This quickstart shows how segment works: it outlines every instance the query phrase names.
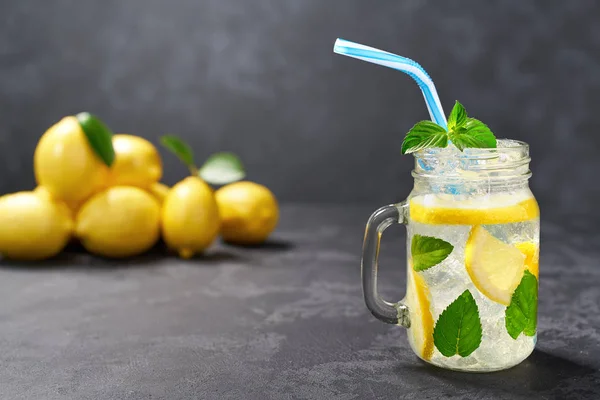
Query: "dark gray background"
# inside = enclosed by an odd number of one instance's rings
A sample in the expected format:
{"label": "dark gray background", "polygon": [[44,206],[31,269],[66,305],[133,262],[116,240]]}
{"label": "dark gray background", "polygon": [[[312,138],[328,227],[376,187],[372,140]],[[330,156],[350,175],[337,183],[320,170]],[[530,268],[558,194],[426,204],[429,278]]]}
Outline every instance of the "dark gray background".
{"label": "dark gray background", "polygon": [[[434,78],[447,113],[456,98],[465,105],[470,114],[487,122],[499,137],[522,139],[532,145],[533,189],[543,208],[565,212],[589,210],[600,197],[600,187],[593,182],[598,172],[600,78],[600,3],[594,0],[546,1],[447,1],[273,0],[154,0],[54,1],[12,0],[0,4],[0,141],[1,193],[33,187],[32,156],[37,138],[62,116],[87,110],[103,118],[116,132],[136,133],[157,143],[160,134],[175,133],[190,141],[200,161],[213,151],[230,150],[240,154],[249,171],[249,178],[270,186],[281,200],[381,204],[401,199],[410,191],[412,158],[399,155],[402,136],[416,121],[429,118],[422,97],[413,80],[398,72],[333,54],[332,45],[338,36],[407,56],[420,62]],[[165,182],[173,184],[187,172],[173,157],[164,152]]]}

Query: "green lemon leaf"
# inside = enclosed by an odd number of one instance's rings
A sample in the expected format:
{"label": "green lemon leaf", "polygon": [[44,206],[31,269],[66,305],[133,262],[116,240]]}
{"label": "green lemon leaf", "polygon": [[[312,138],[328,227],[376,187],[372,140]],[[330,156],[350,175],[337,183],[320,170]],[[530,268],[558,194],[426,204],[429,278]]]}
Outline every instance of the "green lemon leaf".
{"label": "green lemon leaf", "polygon": [[522,331],[526,336],[534,336],[536,332],[537,322],[538,283],[535,276],[526,270],[519,284],[515,290],[512,296],[510,305],[506,308],[505,315],[505,323],[507,331],[512,338],[516,340]]}
{"label": "green lemon leaf", "polygon": [[462,104],[456,101],[447,122],[449,130],[453,129],[457,127],[463,127],[467,121],[467,114],[465,109]]}
{"label": "green lemon leaf", "polygon": [[444,128],[430,121],[420,121],[408,132],[402,144],[402,154],[409,154],[426,148],[435,147],[447,147],[448,138],[447,133]]}
{"label": "green lemon leaf", "polygon": [[207,182],[216,185],[222,185],[234,182],[243,179],[246,174],[242,162],[235,154],[227,152],[220,152],[210,156],[199,170],[199,176]]}
{"label": "green lemon leaf", "polygon": [[453,144],[462,151],[466,148],[496,148],[497,145],[496,138],[487,125],[477,119],[471,118],[467,118],[467,121],[464,126],[453,129],[449,133],[449,137]]}
{"label": "green lemon leaf", "polygon": [[182,140],[176,136],[172,135],[166,135],[161,137],[160,141],[163,146],[174,154],[189,168],[195,168],[195,165],[193,152],[189,145]]}
{"label": "green lemon leaf", "polygon": [[87,112],[81,112],[75,116],[77,119],[92,149],[105,164],[110,167],[114,161],[115,157],[115,153],[112,142],[112,131],[99,119],[93,115]]}
{"label": "green lemon leaf", "polygon": [[450,357],[457,354],[463,357],[467,357],[480,346],[482,338],[482,328],[477,305],[470,291],[466,290],[447,307],[440,315],[435,325],[433,334],[435,347],[446,357]]}
{"label": "green lemon leaf", "polygon": [[416,271],[421,271],[432,267],[438,264],[448,257],[448,256],[453,250],[453,245],[441,239],[415,234],[412,239],[411,244],[411,255],[413,263],[413,269]]}

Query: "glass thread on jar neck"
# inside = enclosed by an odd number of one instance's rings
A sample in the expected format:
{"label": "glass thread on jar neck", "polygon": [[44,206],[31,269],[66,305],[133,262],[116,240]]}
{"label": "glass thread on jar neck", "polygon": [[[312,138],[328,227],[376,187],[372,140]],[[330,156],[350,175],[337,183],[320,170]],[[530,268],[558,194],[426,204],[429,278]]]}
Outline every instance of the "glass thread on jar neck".
{"label": "glass thread on jar neck", "polygon": [[461,152],[456,147],[426,149],[414,154],[415,158],[415,167],[412,172],[415,182],[415,188],[427,189],[427,187],[438,192],[452,194],[463,194],[474,190],[486,192],[510,191],[528,187],[528,179],[532,176],[529,167],[529,146],[524,142],[506,139],[498,139],[498,147],[491,149],[468,148]]}

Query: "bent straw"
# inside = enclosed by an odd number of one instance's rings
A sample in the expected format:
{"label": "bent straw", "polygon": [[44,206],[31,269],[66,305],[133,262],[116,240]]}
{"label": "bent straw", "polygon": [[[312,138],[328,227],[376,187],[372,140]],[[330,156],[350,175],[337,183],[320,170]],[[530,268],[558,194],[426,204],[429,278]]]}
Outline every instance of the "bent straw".
{"label": "bent straw", "polygon": [[388,52],[338,38],[334,45],[334,52],[338,54],[358,59],[375,64],[395,69],[405,73],[415,80],[422,92],[432,121],[447,129],[447,122],[439,98],[436,88],[432,80],[425,70],[416,62],[408,58],[393,54]]}

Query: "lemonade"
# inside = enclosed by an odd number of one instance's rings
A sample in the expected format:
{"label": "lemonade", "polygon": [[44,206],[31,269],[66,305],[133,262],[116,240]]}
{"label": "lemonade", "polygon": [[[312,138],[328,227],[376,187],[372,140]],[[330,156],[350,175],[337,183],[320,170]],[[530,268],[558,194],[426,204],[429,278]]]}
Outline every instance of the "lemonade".
{"label": "lemonade", "polygon": [[[406,201],[380,208],[371,217],[367,225],[363,250],[363,287],[367,306],[376,317],[386,322],[407,327],[410,345],[417,356],[430,363],[445,368],[465,371],[482,372],[506,369],[519,363],[529,356],[535,347],[537,335],[537,309],[539,266],[539,207],[527,183],[530,177],[528,145],[519,141],[499,139],[495,148],[427,148],[415,153],[414,186]],[[405,299],[397,303],[388,303],[377,295],[377,260],[381,233],[387,226],[398,222],[407,225],[407,286]]]}
{"label": "lemonade", "polygon": [[[408,271],[419,278],[408,283],[406,301],[411,311],[410,343],[416,354],[433,364],[455,369],[481,371],[502,369],[519,363],[532,352],[536,339],[535,330],[532,335],[521,333],[515,338],[511,337],[506,326],[506,311],[512,301],[512,296],[522,279],[526,270],[537,276],[537,261],[533,261],[539,247],[539,212],[535,200],[527,188],[508,195],[502,194],[481,196],[465,201],[457,201],[454,196],[434,195],[430,194],[412,197],[409,202],[408,243],[409,260],[413,258],[410,245],[417,236],[441,239],[452,246],[452,250],[445,259],[433,266],[420,271]],[[447,357],[434,345],[435,333],[428,334],[424,338],[422,332],[434,332],[434,325],[444,310],[467,289],[477,305],[482,334],[480,344],[465,357],[455,356]],[[425,305],[425,310],[420,311],[416,304]],[[424,345],[428,340],[432,344]]]}

